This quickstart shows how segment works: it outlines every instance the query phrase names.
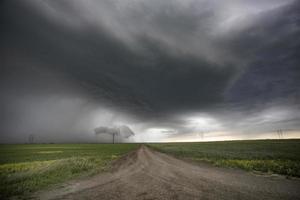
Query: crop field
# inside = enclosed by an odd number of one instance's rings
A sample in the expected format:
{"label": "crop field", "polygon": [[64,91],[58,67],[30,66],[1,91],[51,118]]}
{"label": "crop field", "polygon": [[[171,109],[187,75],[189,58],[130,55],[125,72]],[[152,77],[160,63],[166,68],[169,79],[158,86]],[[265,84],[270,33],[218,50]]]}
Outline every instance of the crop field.
{"label": "crop field", "polygon": [[6,199],[13,196],[24,196],[38,190],[54,184],[63,182],[70,179],[81,176],[88,176],[102,171],[107,167],[112,160],[116,159],[122,155],[138,148],[139,144],[31,144],[26,144],[22,145],[0,145],[0,199]]}
{"label": "crop field", "polygon": [[290,176],[300,177],[300,140],[256,140],[252,141],[234,141],[190,143],[165,143],[149,144],[148,146],[158,151],[176,156],[176,157],[195,161],[212,163],[217,166],[240,168],[245,170],[279,174]]}

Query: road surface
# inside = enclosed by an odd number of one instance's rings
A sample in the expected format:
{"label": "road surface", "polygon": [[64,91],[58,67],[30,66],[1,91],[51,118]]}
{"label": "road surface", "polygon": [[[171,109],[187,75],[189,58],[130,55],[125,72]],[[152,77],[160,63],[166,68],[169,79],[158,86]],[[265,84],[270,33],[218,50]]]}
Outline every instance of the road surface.
{"label": "road surface", "polygon": [[279,199],[300,199],[300,179],[294,179],[290,180],[280,176],[263,176],[239,170],[214,167],[207,164],[195,164],[183,161],[167,155],[152,150],[145,146],[141,146],[138,150],[127,155],[114,163],[112,170],[110,171],[85,180],[73,181],[64,185],[64,187],[45,192],[42,192],[37,195],[37,199],[66,199],[79,200],[86,199],[117,200],[123,199],[130,200],[150,200],[159,199],[166,200],[170,199],[174,200],[179,199],[187,200],[192,199],[210,199],[215,200],[226,199],[231,200],[235,199],[252,200],[270,199],[274,200]]}

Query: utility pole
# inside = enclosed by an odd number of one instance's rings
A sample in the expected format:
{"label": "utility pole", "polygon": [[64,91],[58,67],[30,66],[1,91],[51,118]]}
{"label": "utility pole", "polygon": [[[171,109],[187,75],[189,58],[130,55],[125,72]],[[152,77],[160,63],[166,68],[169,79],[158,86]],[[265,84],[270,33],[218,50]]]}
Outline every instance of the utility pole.
{"label": "utility pole", "polygon": [[204,138],[204,131],[201,131],[201,140],[205,139]]}
{"label": "utility pole", "polygon": [[30,134],[28,138],[28,140],[29,144],[33,144],[34,142],[34,135],[32,134]]}
{"label": "utility pole", "polygon": [[279,139],[283,139],[283,131],[284,130],[280,129],[278,130],[277,131],[277,132]]}

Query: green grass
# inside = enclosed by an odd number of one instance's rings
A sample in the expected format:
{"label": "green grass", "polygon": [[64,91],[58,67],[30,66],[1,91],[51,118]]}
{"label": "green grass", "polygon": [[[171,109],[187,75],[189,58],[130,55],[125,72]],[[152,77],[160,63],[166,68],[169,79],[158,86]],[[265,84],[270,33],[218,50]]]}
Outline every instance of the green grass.
{"label": "green grass", "polygon": [[256,140],[252,141],[235,141],[213,142],[183,143],[172,143],[150,144],[148,145],[156,150],[173,155],[177,157],[202,162],[204,161],[212,163],[217,166],[239,168],[251,171],[258,171],[268,173],[273,173],[291,176],[300,177],[300,140]]}
{"label": "green grass", "polygon": [[63,182],[79,176],[88,176],[102,171],[107,167],[108,167],[112,160],[116,159],[122,155],[137,148],[139,144],[54,144],[38,144],[28,145],[0,145],[0,199],[7,199],[14,196],[26,198],[30,194],[35,191],[48,187],[51,185]]}

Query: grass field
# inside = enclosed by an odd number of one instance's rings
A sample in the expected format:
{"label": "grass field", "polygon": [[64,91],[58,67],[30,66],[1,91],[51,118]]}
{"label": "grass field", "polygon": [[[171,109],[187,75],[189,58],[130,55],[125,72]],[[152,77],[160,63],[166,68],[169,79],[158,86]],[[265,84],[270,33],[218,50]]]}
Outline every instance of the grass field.
{"label": "grass field", "polygon": [[[102,171],[109,166],[112,160],[116,159],[128,152],[138,148],[139,144],[40,144],[26,145],[0,145],[0,199],[7,199],[13,196],[26,197],[33,192],[76,177],[92,175]],[[216,142],[186,143],[171,143],[147,144],[152,148],[159,151],[173,155],[177,157],[200,162],[206,161],[218,166],[240,168],[251,171],[258,171],[300,177],[300,140],[258,140],[254,141],[238,141]]]}
{"label": "grass field", "polygon": [[257,140],[253,141],[234,141],[190,143],[172,143],[150,144],[148,145],[156,150],[173,155],[177,157],[201,162],[204,161],[212,163],[217,166],[221,166],[245,169],[245,170],[281,174],[283,175],[300,177],[300,140]]}
{"label": "grass field", "polygon": [[80,176],[86,176],[94,174],[103,170],[108,166],[111,161],[130,151],[135,149],[140,145],[136,144],[53,144],[35,144],[31,145],[27,144],[23,145],[0,145],[0,199],[6,199],[13,196],[23,196],[25,199],[28,194],[53,184],[59,183]]}

